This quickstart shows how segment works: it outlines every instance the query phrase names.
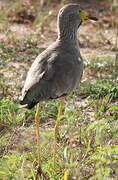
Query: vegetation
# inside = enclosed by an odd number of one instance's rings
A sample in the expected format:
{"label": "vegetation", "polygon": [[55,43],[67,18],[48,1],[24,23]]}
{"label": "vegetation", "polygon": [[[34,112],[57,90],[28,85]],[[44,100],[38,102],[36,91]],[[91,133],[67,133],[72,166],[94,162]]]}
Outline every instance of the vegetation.
{"label": "vegetation", "polygon": [[[117,3],[110,4],[111,11],[105,5],[108,4],[104,1],[104,11],[96,10],[100,18],[104,13],[104,18],[96,24],[90,23],[84,25],[80,31],[80,41],[81,51],[85,59],[85,70],[84,76],[79,89],[69,95],[66,100],[65,107],[61,123],[61,133],[62,139],[57,146],[58,156],[56,160],[56,170],[53,169],[54,128],[57,112],[58,101],[42,102],[41,113],[42,117],[41,122],[41,137],[42,167],[45,176],[42,179],[60,180],[66,178],[84,180],[117,180],[118,174],[118,81],[117,76],[118,64],[117,54],[118,48],[116,45],[116,25],[117,25],[114,13],[112,9],[116,7]],[[41,9],[41,13],[38,14],[37,4],[38,0],[34,4],[31,12],[30,1],[14,1],[3,7],[0,13],[0,99],[0,180],[16,180],[35,179],[35,175],[37,167],[35,124],[34,125],[35,110],[20,109],[18,100],[26,73],[32,62],[38,54],[44,50],[56,37],[56,12],[61,6],[57,3],[56,5],[50,1],[47,6],[44,1],[44,5]],[[99,1],[100,5],[103,3],[103,1]],[[110,12],[112,16],[107,16]],[[29,17],[34,17],[31,21]],[[27,7],[30,7],[29,12]],[[18,3],[21,3],[19,7]],[[94,32],[95,39],[93,36]]]}

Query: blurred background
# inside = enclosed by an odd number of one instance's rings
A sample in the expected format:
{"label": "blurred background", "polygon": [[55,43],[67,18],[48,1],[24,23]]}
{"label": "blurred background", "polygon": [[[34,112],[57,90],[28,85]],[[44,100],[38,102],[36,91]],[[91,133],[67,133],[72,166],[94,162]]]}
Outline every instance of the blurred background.
{"label": "blurred background", "polygon": [[55,172],[52,167],[52,162],[53,140],[54,142],[53,132],[57,111],[58,101],[53,101],[42,104],[42,122],[41,126],[42,140],[42,163],[43,169],[47,172],[49,179],[57,180],[63,178],[64,170],[69,168],[70,172],[70,179],[85,180],[85,179],[96,180],[117,180],[118,174],[118,127],[118,40],[118,0],[28,0],[0,0],[0,179],[34,179],[36,167],[36,142],[34,123],[34,119],[35,109],[31,110],[19,109],[19,103],[18,99],[28,70],[34,59],[57,38],[57,27],[56,22],[59,9],[65,4],[74,2],[80,4],[85,10],[98,18],[98,22],[87,21],[81,26],[78,32],[78,36],[80,44],[80,49],[82,56],[85,60],[85,69],[80,89],[78,89],[67,98],[65,106],[65,110],[61,128],[62,133],[66,137],[66,141],[59,144],[58,149],[59,155],[57,165],[57,171]]}

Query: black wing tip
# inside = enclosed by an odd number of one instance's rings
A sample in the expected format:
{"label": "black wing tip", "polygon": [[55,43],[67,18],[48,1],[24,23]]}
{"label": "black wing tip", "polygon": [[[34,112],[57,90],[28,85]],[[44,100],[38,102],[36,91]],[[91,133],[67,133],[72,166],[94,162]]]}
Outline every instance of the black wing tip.
{"label": "black wing tip", "polygon": [[27,108],[28,106],[28,104],[21,105],[20,103],[19,107],[20,109],[23,108]]}
{"label": "black wing tip", "polygon": [[31,109],[35,106],[34,103],[30,104],[24,104],[20,103],[19,107],[20,109],[25,108],[30,110]]}
{"label": "black wing tip", "polygon": [[30,109],[29,105],[28,104],[25,99],[21,96],[19,98],[19,105],[20,103],[19,108],[25,108]]}
{"label": "black wing tip", "polygon": [[39,102],[27,102],[23,100],[21,101],[20,99],[20,106],[18,107],[23,108],[31,109]]}

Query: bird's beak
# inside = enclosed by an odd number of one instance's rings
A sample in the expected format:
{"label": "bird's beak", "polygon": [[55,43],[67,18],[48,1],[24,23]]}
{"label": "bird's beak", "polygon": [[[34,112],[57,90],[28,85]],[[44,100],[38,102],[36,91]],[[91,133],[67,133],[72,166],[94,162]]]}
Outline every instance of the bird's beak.
{"label": "bird's beak", "polygon": [[83,10],[81,10],[82,19],[82,23],[83,22],[90,19],[96,21],[99,19],[95,17],[90,15],[90,14]]}

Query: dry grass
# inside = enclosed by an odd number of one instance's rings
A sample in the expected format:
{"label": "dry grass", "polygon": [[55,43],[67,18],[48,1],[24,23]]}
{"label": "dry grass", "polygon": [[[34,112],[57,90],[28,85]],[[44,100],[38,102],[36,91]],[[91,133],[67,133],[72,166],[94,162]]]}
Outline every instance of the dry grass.
{"label": "dry grass", "polygon": [[[62,141],[57,146],[58,156],[56,164],[56,172],[52,167],[52,162],[54,138],[53,132],[57,111],[58,101],[52,101],[43,104],[41,114],[42,118],[41,127],[41,135],[42,165],[43,171],[47,173],[51,180],[58,180],[63,178],[65,169],[70,172],[70,179],[91,180],[101,180],[111,179],[116,180],[118,176],[118,142],[117,138],[118,128],[118,111],[117,64],[115,60],[117,50],[116,43],[116,16],[107,8],[103,10],[103,5],[99,5],[99,9],[95,12],[99,17],[99,23],[88,22],[81,27],[79,33],[81,52],[85,60],[85,70],[80,89],[77,89],[76,92],[70,94],[66,101],[64,114],[61,123],[61,129]],[[37,7],[38,0],[34,3],[33,1],[27,1],[23,7],[22,1],[16,1],[2,8],[0,15],[1,22],[0,25],[0,80],[0,131],[0,179],[34,179],[37,164],[36,161],[36,140],[34,122],[35,109],[29,110],[19,109],[18,97],[20,93],[26,73],[35,57],[54,41],[57,35],[56,24],[56,17],[60,4],[48,2],[48,6],[44,1],[44,7]],[[27,21],[28,15],[32,15],[35,19],[32,21]],[[89,10],[90,4],[84,2],[86,6]],[[104,1],[95,1],[100,4]],[[93,6],[98,7],[95,2]],[[29,3],[32,3],[32,9],[31,7]],[[19,16],[21,21],[19,24]],[[106,7],[105,0],[104,7]]]}

